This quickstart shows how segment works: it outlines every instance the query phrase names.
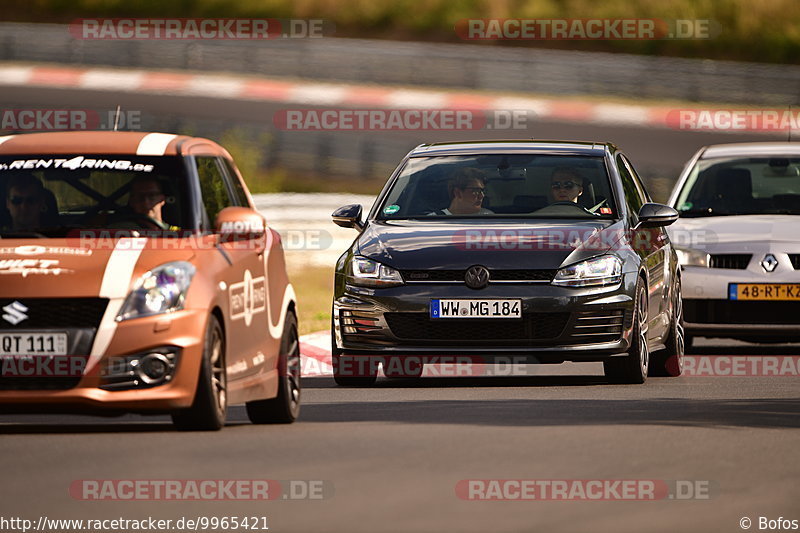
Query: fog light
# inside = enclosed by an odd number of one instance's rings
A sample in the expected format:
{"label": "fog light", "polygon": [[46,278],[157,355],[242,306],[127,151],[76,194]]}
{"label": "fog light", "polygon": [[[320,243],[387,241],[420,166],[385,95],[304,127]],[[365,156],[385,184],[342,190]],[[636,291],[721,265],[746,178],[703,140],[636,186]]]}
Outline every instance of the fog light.
{"label": "fog light", "polygon": [[154,384],[162,382],[170,376],[172,365],[165,355],[158,353],[151,353],[141,358],[135,367],[135,371],[138,377],[146,384]]}

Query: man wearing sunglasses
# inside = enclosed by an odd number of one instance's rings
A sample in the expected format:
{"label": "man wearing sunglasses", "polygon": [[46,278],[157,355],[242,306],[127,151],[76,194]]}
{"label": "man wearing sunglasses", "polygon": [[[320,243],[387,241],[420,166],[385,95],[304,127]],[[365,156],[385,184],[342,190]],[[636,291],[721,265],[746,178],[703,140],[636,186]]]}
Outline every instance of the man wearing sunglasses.
{"label": "man wearing sunglasses", "polygon": [[551,175],[550,183],[552,202],[570,202],[577,203],[578,199],[583,193],[583,178],[574,168],[568,167],[560,167],[555,169]]}
{"label": "man wearing sunglasses", "polygon": [[13,231],[33,231],[41,227],[43,214],[46,209],[44,197],[44,188],[41,182],[34,176],[30,174],[17,174],[9,179],[7,187],[6,202],[6,207],[11,217],[11,225],[9,229]]}
{"label": "man wearing sunglasses", "polygon": [[458,170],[448,182],[448,190],[451,202],[448,208],[433,213],[437,215],[461,215],[494,214],[491,210],[481,207],[485,197],[486,177],[482,171],[474,168],[463,168]]}

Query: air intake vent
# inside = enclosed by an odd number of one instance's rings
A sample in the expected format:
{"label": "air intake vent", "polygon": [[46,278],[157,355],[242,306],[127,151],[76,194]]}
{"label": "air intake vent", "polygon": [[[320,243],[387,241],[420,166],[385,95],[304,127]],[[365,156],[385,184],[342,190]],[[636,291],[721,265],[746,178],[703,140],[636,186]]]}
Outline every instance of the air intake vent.
{"label": "air intake vent", "polygon": [[747,268],[752,257],[752,254],[715,254],[710,256],[710,268],[727,269],[738,269],[743,270]]}

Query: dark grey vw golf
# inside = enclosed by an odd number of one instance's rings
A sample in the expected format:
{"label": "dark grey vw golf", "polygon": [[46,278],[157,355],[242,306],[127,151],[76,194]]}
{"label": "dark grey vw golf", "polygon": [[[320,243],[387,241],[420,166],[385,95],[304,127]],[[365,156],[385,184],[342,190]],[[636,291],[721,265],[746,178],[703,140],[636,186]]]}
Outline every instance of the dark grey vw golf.
{"label": "dark grey vw golf", "polygon": [[677,211],[652,201],[627,157],[612,144],[563,141],[482,141],[422,145],[408,153],[386,184],[365,219],[360,205],[344,206],[332,214],[336,225],[358,229],[359,235],[337,262],[332,313],[332,348],[335,381],[341,385],[362,386],[374,383],[380,363],[387,377],[420,377],[424,364],[441,361],[447,354],[473,357],[480,362],[560,363],[566,361],[603,361],[606,376],[613,382],[643,383],[648,375],[680,375],[683,365],[683,323],[679,264],[664,227],[677,220]]}

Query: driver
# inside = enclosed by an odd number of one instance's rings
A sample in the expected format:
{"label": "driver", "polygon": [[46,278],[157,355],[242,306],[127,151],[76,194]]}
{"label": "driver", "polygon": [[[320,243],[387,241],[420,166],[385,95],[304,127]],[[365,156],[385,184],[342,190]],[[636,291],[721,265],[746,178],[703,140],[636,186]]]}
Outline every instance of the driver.
{"label": "driver", "polygon": [[13,231],[33,231],[42,226],[42,216],[46,209],[43,184],[32,174],[18,174],[9,179],[7,188],[6,207],[11,217],[11,225],[9,229]]}
{"label": "driver", "polygon": [[583,187],[584,179],[577,170],[571,167],[558,167],[552,172],[550,180],[552,202],[570,202],[577,203],[579,198],[583,193]]}
{"label": "driver", "polygon": [[437,215],[459,215],[494,214],[491,210],[482,207],[485,194],[487,177],[481,170],[474,168],[463,168],[456,171],[448,183],[448,190],[451,201],[448,207],[442,210],[431,213]]}
{"label": "driver", "polygon": [[[178,226],[171,226],[162,219],[162,209],[166,201],[166,197],[161,184],[157,178],[151,176],[139,175],[130,182],[128,203],[125,210],[121,213],[123,219],[111,226],[116,227],[127,225],[122,221],[129,220],[146,229],[167,230],[178,230]],[[130,216],[135,214],[135,218]]]}

